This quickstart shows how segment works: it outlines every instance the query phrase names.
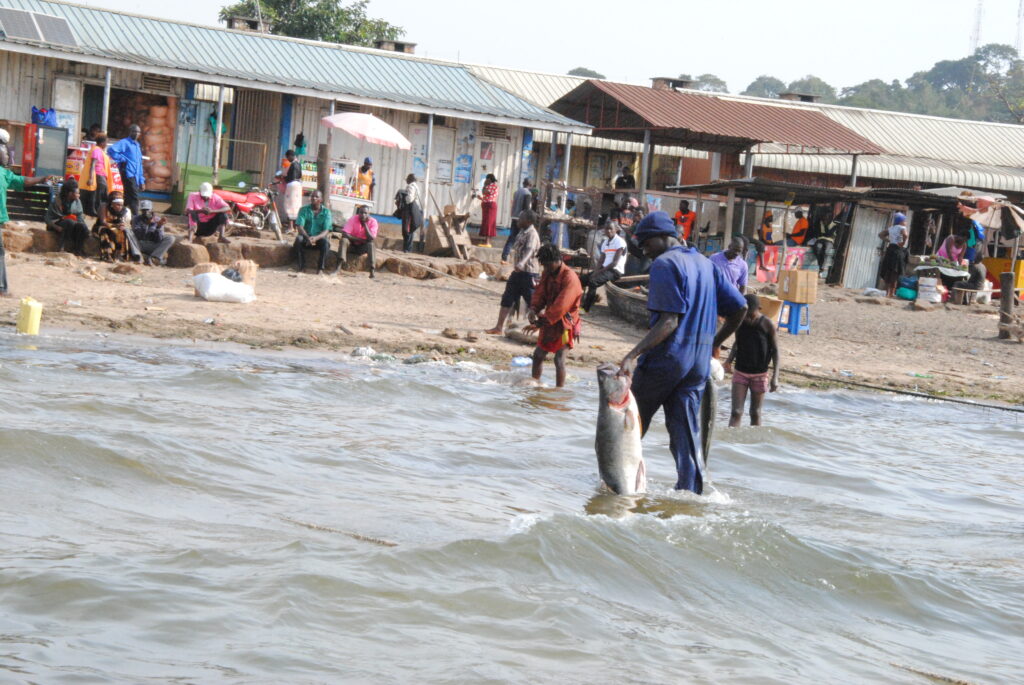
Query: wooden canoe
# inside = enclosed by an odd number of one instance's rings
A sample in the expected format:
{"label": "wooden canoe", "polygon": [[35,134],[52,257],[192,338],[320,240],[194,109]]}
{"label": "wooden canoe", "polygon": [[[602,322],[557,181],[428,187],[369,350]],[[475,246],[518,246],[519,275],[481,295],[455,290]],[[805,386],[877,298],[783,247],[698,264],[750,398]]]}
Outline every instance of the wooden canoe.
{"label": "wooden canoe", "polygon": [[648,328],[649,314],[647,308],[647,295],[631,290],[639,286],[647,286],[649,278],[646,274],[635,276],[625,276],[614,282],[610,282],[604,285],[609,307],[616,316],[640,328]]}

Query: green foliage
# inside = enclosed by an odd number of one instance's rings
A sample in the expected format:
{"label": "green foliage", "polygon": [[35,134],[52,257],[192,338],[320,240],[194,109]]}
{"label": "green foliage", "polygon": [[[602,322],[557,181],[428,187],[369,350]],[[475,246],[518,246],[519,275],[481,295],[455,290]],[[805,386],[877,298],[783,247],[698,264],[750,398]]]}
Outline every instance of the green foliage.
{"label": "green foliage", "polygon": [[808,75],[803,78],[793,81],[787,87],[788,92],[820,96],[821,102],[830,103],[835,103],[837,99],[837,94],[835,88],[817,76],[812,75]]}
{"label": "green foliage", "polygon": [[219,19],[224,22],[230,17],[237,16],[257,18],[257,1],[264,21],[269,24],[271,33],[284,36],[352,45],[371,46],[375,40],[396,40],[404,34],[403,29],[384,20],[369,17],[366,12],[369,0],[357,0],[346,6],[340,0],[242,0],[234,4],[223,6],[219,14]]}
{"label": "green foliage", "polygon": [[928,70],[915,73],[903,83],[897,81],[887,84],[876,79],[844,89],[838,102],[845,105],[977,120],[1024,124],[1024,64],[1014,49],[1007,45],[991,44],[979,48],[973,55],[956,60],[943,60],[936,63]]}
{"label": "green foliage", "polygon": [[725,81],[713,74],[708,73],[699,75],[695,78],[692,88],[698,90],[707,92],[724,93],[728,93],[728,87]]}
{"label": "green foliage", "polygon": [[760,97],[775,98],[781,93],[786,91],[786,86],[784,82],[779,79],[772,76],[765,75],[761,75],[748,85],[746,89],[740,94],[744,95]]}
{"label": "green foliage", "polygon": [[567,72],[568,75],[594,79],[605,79],[606,76],[594,70],[584,67],[577,67]]}

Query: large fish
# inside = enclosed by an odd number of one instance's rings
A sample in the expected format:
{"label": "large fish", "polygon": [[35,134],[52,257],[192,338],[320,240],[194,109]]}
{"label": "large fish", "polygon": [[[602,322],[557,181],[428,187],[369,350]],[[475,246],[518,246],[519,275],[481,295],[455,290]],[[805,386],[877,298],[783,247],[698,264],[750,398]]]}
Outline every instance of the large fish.
{"label": "large fish", "polygon": [[714,430],[718,393],[716,382],[724,381],[725,373],[722,365],[717,359],[711,358],[711,372],[705,386],[700,413],[703,461],[706,468],[710,450]]}
{"label": "large fish", "polygon": [[601,364],[597,370],[599,393],[599,409],[595,445],[600,475],[604,483],[615,493],[621,495],[640,494],[646,491],[646,469],[642,454],[641,437],[641,423],[636,401],[630,389],[631,378],[616,375],[620,369],[615,364]]}

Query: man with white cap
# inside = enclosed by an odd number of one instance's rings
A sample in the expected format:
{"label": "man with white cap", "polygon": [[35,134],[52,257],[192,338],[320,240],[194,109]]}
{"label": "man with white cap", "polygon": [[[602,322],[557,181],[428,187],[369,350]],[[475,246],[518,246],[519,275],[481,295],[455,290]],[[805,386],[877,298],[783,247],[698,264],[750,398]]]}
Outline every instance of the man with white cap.
{"label": "man with white cap", "polygon": [[174,237],[164,233],[165,217],[154,215],[152,201],[144,199],[139,202],[140,213],[132,219],[132,228],[139,250],[148,264],[154,266],[166,264],[166,254],[176,241]]}
{"label": "man with white cap", "polygon": [[10,136],[9,132],[6,129],[0,128],[0,168],[10,168],[12,161],[12,156],[8,147]]}
{"label": "man with white cap", "polygon": [[212,184],[205,182],[200,185],[198,192],[190,193],[186,206],[186,214],[188,218],[188,241],[195,242],[197,238],[218,235],[218,242],[229,243],[224,234],[228,219],[227,215],[230,209],[227,203],[221,198],[213,193]]}

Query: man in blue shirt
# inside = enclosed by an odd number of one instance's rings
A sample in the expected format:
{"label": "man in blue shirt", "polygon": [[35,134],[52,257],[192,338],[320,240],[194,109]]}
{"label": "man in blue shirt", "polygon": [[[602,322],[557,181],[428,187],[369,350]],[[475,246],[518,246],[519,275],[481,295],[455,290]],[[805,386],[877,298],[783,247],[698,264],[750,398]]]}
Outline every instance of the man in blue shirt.
{"label": "man in blue shirt", "polygon": [[125,206],[131,210],[133,216],[137,216],[139,212],[139,195],[145,186],[145,181],[141,147],[138,141],[142,131],[138,125],[132,124],[129,129],[129,136],[107,147],[107,154],[118,165],[124,187]]}
{"label": "man in blue shirt", "polygon": [[[742,322],[747,310],[746,300],[711,262],[692,247],[683,247],[678,240],[676,227],[667,213],[658,211],[649,215],[641,221],[634,235],[647,257],[652,259],[648,299],[650,331],[622,361],[620,374],[632,376],[632,389],[638,405],[643,433],[649,428],[651,419],[659,408],[663,408],[677,470],[676,488],[702,493],[704,463],[700,419],[702,398],[709,375],[711,357],[717,356],[721,343],[734,333]],[[725,322],[716,333],[718,315],[725,316]]]}

